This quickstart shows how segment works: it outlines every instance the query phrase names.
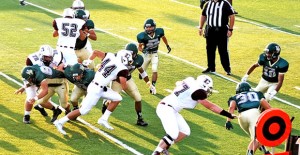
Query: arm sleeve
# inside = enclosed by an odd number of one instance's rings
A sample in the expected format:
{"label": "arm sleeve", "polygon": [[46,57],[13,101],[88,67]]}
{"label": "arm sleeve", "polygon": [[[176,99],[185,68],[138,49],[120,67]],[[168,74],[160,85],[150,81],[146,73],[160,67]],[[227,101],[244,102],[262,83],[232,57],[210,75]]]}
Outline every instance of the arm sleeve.
{"label": "arm sleeve", "polygon": [[126,68],[125,70],[121,70],[117,75],[119,77],[125,77],[126,78],[127,77],[129,72],[128,71]]}
{"label": "arm sleeve", "polygon": [[26,60],[26,65],[28,66],[32,66],[33,65],[32,61],[28,58]]}
{"label": "arm sleeve", "polygon": [[198,100],[203,100],[207,98],[207,94],[203,89],[200,89],[196,90],[196,91],[192,93],[191,97],[192,99],[197,101]]}
{"label": "arm sleeve", "polygon": [[53,20],[52,27],[53,25],[54,30],[58,30],[56,20]]}

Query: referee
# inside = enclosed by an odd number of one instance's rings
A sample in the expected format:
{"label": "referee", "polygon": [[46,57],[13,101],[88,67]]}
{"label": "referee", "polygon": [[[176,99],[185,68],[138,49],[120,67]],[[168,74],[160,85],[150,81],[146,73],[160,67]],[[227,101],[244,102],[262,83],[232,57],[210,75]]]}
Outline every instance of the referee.
{"label": "referee", "polygon": [[[205,5],[200,18],[199,27],[199,35],[202,36],[202,35],[206,38],[206,42],[207,58],[208,68],[201,73],[215,72],[215,66],[216,48],[218,47],[220,57],[223,68],[227,74],[227,75],[231,75],[231,71],[230,64],[228,49],[228,38],[231,37],[233,29],[235,18],[234,11],[230,3],[226,0],[209,0],[206,5]],[[205,32],[203,32],[203,28],[205,21],[206,25]]]}

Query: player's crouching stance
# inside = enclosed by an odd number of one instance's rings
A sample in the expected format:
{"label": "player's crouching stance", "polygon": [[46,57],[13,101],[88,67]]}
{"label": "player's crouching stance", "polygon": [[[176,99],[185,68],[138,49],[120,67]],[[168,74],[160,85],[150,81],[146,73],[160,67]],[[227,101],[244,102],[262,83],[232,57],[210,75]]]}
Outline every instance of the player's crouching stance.
{"label": "player's crouching stance", "polygon": [[114,129],[108,123],[108,118],[122,99],[121,95],[111,89],[106,87],[112,80],[118,79],[121,84],[123,89],[126,89],[126,78],[128,74],[128,68],[125,66],[131,62],[132,62],[132,56],[130,52],[123,56],[121,60],[116,57],[113,53],[106,53],[96,50],[95,50],[88,60],[83,62],[84,65],[87,66],[90,64],[95,57],[99,57],[102,61],[101,66],[96,73],[94,79],[89,85],[87,89],[87,95],[83,100],[80,108],[71,112],[64,117],[54,122],[54,124],[60,133],[66,135],[66,133],[63,129],[63,124],[70,120],[77,118],[78,116],[87,114],[97,103],[100,98],[108,99],[112,101],[109,105],[107,109],[100,119],[99,119],[97,123],[111,130]]}
{"label": "player's crouching stance", "polygon": [[[251,88],[250,84],[246,82],[242,82],[237,85],[236,90],[236,95],[229,98],[228,105],[229,103],[229,112],[234,114],[234,110],[237,109],[239,114],[238,121],[240,125],[241,128],[249,135],[250,135],[251,140],[248,146],[248,149],[246,155],[253,155],[257,148],[258,148],[266,154],[270,154],[270,152],[255,139],[255,129],[256,123],[260,115],[260,111],[259,108],[261,107],[265,109],[267,109],[271,108],[270,104],[267,101],[262,93],[258,91],[252,91]],[[227,130],[233,129],[233,127],[230,121],[230,118],[227,118],[227,122],[226,122],[225,126]]]}
{"label": "player's crouching stance", "polygon": [[158,145],[154,151],[152,155],[158,155],[163,152],[164,154],[168,154],[167,149],[173,144],[182,140],[187,136],[189,136],[191,131],[189,126],[185,120],[179,112],[183,109],[193,109],[198,103],[202,105],[206,108],[214,112],[232,119],[236,117],[235,115],[229,113],[221,108],[215,104],[205,99],[212,93],[213,83],[212,79],[206,75],[199,75],[196,80],[192,77],[189,77],[181,81],[176,82],[176,86],[172,93],[160,101],[157,107],[156,112],[162,123],[163,127],[166,132],[166,134],[160,141]]}
{"label": "player's crouching stance", "polygon": [[[42,66],[34,65],[32,66],[28,66],[24,67],[21,74],[24,82],[24,86],[19,89],[15,92],[16,94],[23,93],[26,88],[26,92],[32,94],[27,96],[27,98],[25,104],[25,114],[23,120],[24,124],[30,124],[30,112],[32,109],[34,102],[44,97],[48,94],[48,85],[50,84],[49,79],[54,78],[60,78],[64,77],[63,73],[61,72],[46,66]],[[51,122],[54,121],[61,112],[61,111],[58,107],[54,107],[53,105],[48,102],[40,104],[44,107],[53,111],[53,117],[51,121]],[[37,96],[30,96],[33,94],[37,94],[35,95]],[[38,94],[35,93],[38,89]]]}

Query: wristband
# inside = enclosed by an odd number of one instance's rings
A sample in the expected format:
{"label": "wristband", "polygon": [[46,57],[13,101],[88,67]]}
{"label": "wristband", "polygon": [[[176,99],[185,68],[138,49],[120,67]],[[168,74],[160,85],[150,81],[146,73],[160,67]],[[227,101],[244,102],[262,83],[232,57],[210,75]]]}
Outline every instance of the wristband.
{"label": "wristband", "polygon": [[140,74],[143,80],[146,76],[148,76],[146,72],[144,71],[145,72],[141,73]]}
{"label": "wristband", "polygon": [[220,115],[226,116],[227,117],[231,119],[235,119],[234,118],[231,113],[228,112],[223,109],[220,113]]}
{"label": "wristband", "polygon": [[38,100],[38,96],[35,96],[34,99],[36,102]]}
{"label": "wristband", "polygon": [[234,30],[232,29],[227,29],[232,32]]}

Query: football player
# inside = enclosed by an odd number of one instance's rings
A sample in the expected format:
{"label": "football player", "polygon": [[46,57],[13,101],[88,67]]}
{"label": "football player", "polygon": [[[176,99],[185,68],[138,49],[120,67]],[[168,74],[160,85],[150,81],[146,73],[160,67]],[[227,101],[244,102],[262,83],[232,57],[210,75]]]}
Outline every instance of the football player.
{"label": "football player", "polygon": [[[150,63],[152,64],[152,85],[155,87],[157,81],[158,75],[158,60],[159,62],[158,54],[158,50],[160,42],[160,39],[162,39],[166,46],[169,52],[171,51],[171,47],[168,44],[167,38],[165,37],[164,30],[163,28],[156,28],[156,24],[154,20],[150,18],[144,22],[144,32],[139,33],[137,36],[138,46],[138,51],[142,51],[143,55],[144,61],[142,68],[146,71]],[[156,94],[157,93],[150,90],[151,95],[152,94]],[[141,75],[140,78],[141,80]]]}
{"label": "football player", "polygon": [[[82,63],[83,60],[87,60],[91,54],[92,53],[92,49],[88,39],[89,38],[92,40],[96,41],[97,40],[97,36],[94,30],[94,23],[92,20],[88,19],[84,11],[85,10],[75,10],[75,18],[83,19],[86,21],[86,25],[87,27],[84,31],[87,37],[83,40],[77,38],[75,46],[75,52],[79,63]],[[94,63],[92,63],[88,66],[90,69],[94,69]]]}
{"label": "football player", "polygon": [[[132,78],[131,73],[136,69],[137,69],[148,86],[153,92],[156,92],[155,88],[150,82],[147,74],[141,66],[143,63],[143,58],[142,56],[138,54],[138,50],[136,44],[132,43],[129,43],[125,46],[125,50],[121,50],[120,53],[130,51],[132,51],[133,62],[129,69],[129,73],[127,77],[127,89],[124,90],[129,96],[135,100],[135,108],[137,115],[137,125],[143,126],[147,126],[149,124],[143,120],[142,113],[142,107],[141,96],[139,91],[133,79]],[[115,92],[121,93],[122,89],[121,85],[117,81],[113,81],[111,86],[112,90],[117,91]],[[104,103],[102,109],[102,113],[104,113],[107,107],[107,104],[111,101],[108,101],[104,100]]]}
{"label": "football player", "polygon": [[268,101],[272,100],[279,91],[283,84],[284,78],[285,73],[287,72],[289,67],[289,63],[284,59],[280,57],[280,55],[281,49],[279,45],[275,43],[271,43],[266,46],[266,47],[264,51],[259,57],[258,61],[251,66],[243,77],[241,81],[243,82],[247,82],[248,77],[257,67],[262,66],[263,68],[262,73],[262,77],[259,83],[254,90],[262,92]]}
{"label": "football player", "polygon": [[[37,101],[42,98],[48,94],[48,84],[51,84],[51,81],[48,81],[48,79],[55,78],[60,78],[64,77],[63,73],[61,72],[46,66],[42,66],[34,65],[32,66],[28,66],[24,67],[21,74],[24,82],[24,86],[17,90],[15,94],[22,93],[23,93],[24,89],[28,88],[32,90],[34,90],[30,92],[35,92],[38,88],[39,92],[33,97],[27,97],[25,105],[25,114],[23,120],[24,123],[27,124],[31,123],[30,120],[30,112],[32,108],[35,101]],[[58,116],[61,112],[60,108],[54,106],[48,102],[40,104],[44,107],[53,111],[53,116],[51,121],[53,122]]]}
{"label": "football player", "polygon": [[77,118],[78,116],[87,114],[97,103],[100,98],[108,99],[112,101],[107,108],[107,109],[100,119],[99,119],[97,123],[111,130],[114,129],[108,123],[108,118],[122,99],[120,94],[107,87],[108,84],[113,80],[118,80],[122,86],[122,89],[126,90],[126,78],[128,74],[128,68],[125,66],[129,65],[132,60],[132,56],[130,52],[127,53],[121,57],[117,57],[112,53],[105,53],[99,50],[95,50],[88,60],[87,60],[82,63],[86,66],[88,66],[96,56],[102,60],[101,66],[96,73],[94,79],[89,85],[87,89],[87,95],[83,100],[80,108],[71,112],[66,116],[60,119],[55,121],[54,124],[60,133],[66,135],[66,133],[63,129],[63,125],[68,121]]}
{"label": "football player", "polygon": [[94,79],[95,73],[94,71],[86,68],[81,64],[78,63],[74,65],[66,67],[64,71],[65,76],[70,82],[74,84],[74,87],[72,91],[71,98],[71,103],[73,106],[73,111],[77,109],[78,109],[78,107],[79,99],[87,94],[87,88],[88,86],[92,81]]}
{"label": "football player", "polygon": [[172,93],[161,100],[157,106],[156,112],[161,121],[166,134],[160,141],[153,153],[153,155],[159,155],[162,151],[166,154],[168,148],[173,144],[182,140],[186,137],[190,135],[190,128],[189,126],[183,117],[179,112],[183,109],[193,109],[197,104],[201,104],[206,108],[216,113],[227,117],[232,119],[236,117],[235,115],[228,112],[208,100],[207,101],[207,97],[211,95],[213,87],[213,81],[209,76],[205,75],[199,75],[196,80],[192,77],[189,77],[181,81],[176,81],[176,86]]}
{"label": "football player", "polygon": [[[26,66],[38,65],[39,66],[48,66],[52,68],[56,68],[60,67],[61,63],[63,63],[62,54],[61,52],[54,50],[53,49],[50,45],[41,45],[39,51],[33,53],[28,56],[26,60]],[[22,91],[21,92],[25,91],[27,96],[25,101],[25,105],[28,104],[28,100],[33,97],[36,96],[38,87],[34,86],[26,87],[20,89],[22,90],[19,90],[15,93],[19,93],[18,91]],[[34,109],[38,110],[44,116],[48,116],[47,112],[44,109],[40,104],[42,99],[41,99],[36,102],[38,103],[35,107],[34,105]],[[51,89],[51,87],[48,87],[48,89]],[[28,112],[24,112],[26,113],[30,113],[30,111]]]}
{"label": "football player", "polygon": [[83,1],[79,0],[74,0],[71,7],[74,11],[77,10],[84,10],[85,13],[88,19],[90,19],[90,15],[89,11],[85,9],[85,5],[84,5]]}
{"label": "football player", "polygon": [[66,60],[66,62],[65,66],[69,65],[73,65],[77,63],[78,62],[77,57],[74,50],[75,50],[76,39],[78,38],[81,40],[83,40],[87,38],[86,32],[85,34],[84,30],[86,29],[85,20],[83,19],[73,18],[74,16],[74,11],[70,8],[68,8],[64,10],[63,14],[63,18],[58,18],[54,19],[53,24],[54,31],[53,32],[53,37],[58,37],[57,46],[57,50],[62,52],[65,60]]}
{"label": "football player", "polygon": [[[248,146],[247,155],[254,155],[255,152],[258,147],[265,153],[263,154],[270,154],[270,152],[256,140],[255,135],[255,129],[256,123],[260,115],[260,107],[267,109],[271,108],[270,104],[267,101],[264,96],[261,92],[253,91],[252,92],[251,87],[249,83],[245,82],[240,82],[242,83],[237,84],[236,91],[236,95],[229,98],[228,102],[229,106],[229,111],[232,115],[237,108],[239,114],[238,121],[241,128],[249,135],[250,135],[251,140]],[[225,126],[227,130],[233,129],[230,118],[227,118],[227,122],[226,122]]]}

